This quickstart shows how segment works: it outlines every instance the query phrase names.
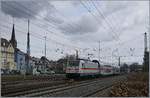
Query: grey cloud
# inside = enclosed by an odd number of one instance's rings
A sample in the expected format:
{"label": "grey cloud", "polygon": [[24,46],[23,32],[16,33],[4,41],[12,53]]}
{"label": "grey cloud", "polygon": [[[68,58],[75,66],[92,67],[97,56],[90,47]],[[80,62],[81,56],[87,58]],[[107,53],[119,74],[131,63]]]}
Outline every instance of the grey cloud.
{"label": "grey cloud", "polygon": [[56,10],[55,7],[48,1],[50,0],[45,0],[43,3],[43,0],[14,0],[12,1],[1,1],[1,11],[6,14],[16,18],[20,18],[35,19],[37,18],[45,20],[47,22],[54,24],[54,25],[63,23],[63,19],[57,16],[54,16],[55,12],[56,14]]}
{"label": "grey cloud", "polygon": [[62,31],[64,34],[68,34],[73,35],[71,34],[75,35],[89,33],[93,33],[98,31],[99,27],[98,23],[96,22],[94,18],[93,18],[88,15],[86,15],[82,16],[79,20],[75,20],[73,23],[69,22],[64,23],[58,27],[62,30]]}
{"label": "grey cloud", "polygon": [[85,33],[87,34],[81,35],[71,36],[71,41],[76,42],[81,42],[87,44],[87,43],[90,44],[94,44],[98,42],[98,41],[105,42],[110,42],[114,40],[115,39],[111,36],[109,36],[109,33],[112,33],[108,31],[108,33],[106,33],[102,31],[100,33],[99,31],[93,34],[91,33]]}
{"label": "grey cloud", "polygon": [[[64,24],[60,26],[60,28],[63,32],[65,34],[72,34],[70,35],[75,34],[73,35],[77,34],[93,33],[98,31],[99,27],[101,23],[98,21],[99,22],[95,21],[95,20],[92,16],[92,18],[89,16],[82,16],[80,20],[76,22],[75,21],[73,25],[71,22],[71,26],[69,25],[67,24],[69,23],[64,23]],[[117,4],[112,2],[108,3],[110,2],[105,2],[103,6],[103,4],[101,5],[102,2],[100,1],[95,2],[97,1],[94,2],[95,4],[99,9],[102,8],[102,10],[101,10],[105,16],[106,17],[110,15],[119,11],[124,10],[126,9],[128,4],[130,3],[128,2],[118,2],[116,7],[116,5]],[[73,0],[71,4],[75,6],[77,6],[81,3],[78,1],[74,2]],[[102,23],[102,17],[101,17],[99,19]],[[91,2],[87,1],[88,2],[92,4]],[[114,3],[115,5],[113,5]],[[100,6],[102,7],[99,7]]]}
{"label": "grey cloud", "polygon": [[107,6],[106,4],[106,11],[105,9],[104,13],[106,16],[110,15],[119,11],[121,11],[127,8],[127,5],[123,4],[119,4],[116,6]]}
{"label": "grey cloud", "polygon": [[13,16],[11,17],[22,18],[32,18],[36,16],[39,12],[41,9],[41,8],[38,4],[38,2],[34,2],[34,5],[32,2],[28,1],[21,1],[15,0],[17,1],[1,1],[1,8],[2,12],[5,12],[3,13]]}
{"label": "grey cloud", "polygon": [[78,1],[72,1],[72,5],[75,6],[75,7],[80,5],[81,4],[80,1],[76,0]]}
{"label": "grey cloud", "polygon": [[[45,18],[43,18],[47,21],[51,21],[54,25],[55,23],[55,25],[63,23],[65,21],[62,19],[63,18],[58,15],[54,13],[52,14],[47,14]],[[49,10],[48,13],[51,13]]]}
{"label": "grey cloud", "polygon": [[116,1],[118,2],[110,1],[93,1],[96,6],[98,7],[99,11],[101,11],[105,16],[106,17],[110,15],[123,10],[127,8],[129,6],[127,5],[134,4],[135,4],[135,2],[129,3],[131,2],[121,1]]}

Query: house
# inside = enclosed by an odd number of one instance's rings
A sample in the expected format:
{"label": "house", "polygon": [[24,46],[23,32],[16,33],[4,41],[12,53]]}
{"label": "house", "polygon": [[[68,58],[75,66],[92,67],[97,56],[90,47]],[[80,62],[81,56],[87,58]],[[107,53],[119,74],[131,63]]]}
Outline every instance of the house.
{"label": "house", "polygon": [[7,70],[11,71],[12,70],[16,70],[16,65],[14,61],[14,49],[12,45],[7,39],[1,38],[1,65],[2,63],[1,68],[3,70]]}
{"label": "house", "polygon": [[45,70],[46,69],[50,68],[47,66],[51,63],[50,62],[46,57],[42,56],[41,58],[42,66],[43,64],[42,69],[44,72]]}
{"label": "house", "polygon": [[130,72],[130,68],[129,68],[128,64],[125,63],[121,65],[120,68],[120,72],[123,73],[129,73]]}
{"label": "house", "polygon": [[26,52],[25,57],[25,64],[26,68],[25,66],[26,72],[26,74],[30,75],[29,74],[31,75],[33,72],[33,65],[34,67],[33,63],[31,55],[30,57]]}
{"label": "house", "polygon": [[42,69],[41,70],[42,66],[41,68],[42,65],[42,63],[40,59],[41,58],[32,57],[33,67],[33,75],[40,74]]}
{"label": "house", "polygon": [[11,43],[8,45],[7,52],[8,52],[7,55],[7,62],[9,66],[10,70],[16,70],[16,63],[14,61],[15,56],[14,58],[14,52],[15,52],[13,47]]}
{"label": "house", "polygon": [[37,73],[38,71],[41,75],[42,74],[49,72],[51,71],[49,70],[52,70],[50,66],[51,65],[49,60],[43,56],[40,58],[32,57],[32,60],[34,64],[33,65],[33,74]]}
{"label": "house", "polygon": [[9,67],[7,65],[7,48],[9,44],[8,40],[3,38],[1,38],[1,62],[2,66],[1,64],[1,69],[8,69]]}
{"label": "house", "polygon": [[12,33],[11,38],[8,42],[8,40],[4,38],[1,38],[1,60],[2,64],[1,69],[4,70],[9,74],[9,73],[17,70],[17,65],[15,56],[16,52],[15,54],[17,47],[17,42],[15,36],[15,26],[13,23]]}
{"label": "house", "polygon": [[20,50],[17,48],[15,51],[15,58],[16,66],[16,70],[20,72],[21,74],[25,74],[26,70],[25,56],[25,53]]}

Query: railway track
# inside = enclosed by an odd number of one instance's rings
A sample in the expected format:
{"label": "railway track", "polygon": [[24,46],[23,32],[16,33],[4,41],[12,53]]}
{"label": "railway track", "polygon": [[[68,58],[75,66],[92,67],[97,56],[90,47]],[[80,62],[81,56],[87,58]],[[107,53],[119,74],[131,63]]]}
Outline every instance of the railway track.
{"label": "railway track", "polygon": [[[22,80],[16,80],[16,77],[17,78],[19,77],[20,79],[20,76],[11,76],[13,77],[8,76],[4,77],[6,76],[3,76],[1,84],[1,92],[2,96],[9,95],[7,94],[13,93],[25,91],[34,89],[41,88],[53,85],[61,84],[66,82],[67,81],[65,76],[63,75],[52,75],[54,76],[50,75],[52,76],[35,76],[31,77],[31,75],[29,78],[29,76]],[[10,79],[8,78],[13,78],[11,77],[15,78],[15,80],[16,81]]]}
{"label": "railway track", "polygon": [[[65,80],[58,81],[54,81],[52,82],[54,83],[50,83],[53,81],[41,81],[36,83],[35,82],[34,80],[30,81],[27,82],[31,82],[29,84],[27,83],[23,84],[11,85],[10,84],[5,87],[5,90],[3,86],[2,92],[2,96],[9,96],[7,97],[12,96],[10,97],[15,96],[19,96],[23,95],[22,96],[26,94],[33,93],[46,90],[51,89],[62,87],[67,85],[71,85],[73,81],[75,83],[84,82],[85,80],[84,78],[84,80],[78,79],[74,81],[71,80],[71,81],[68,79],[63,79]],[[93,81],[93,78],[92,80],[88,80],[86,79],[86,81]],[[40,83],[41,82],[43,83]],[[57,85],[59,86],[56,86]]]}
{"label": "railway track", "polygon": [[112,78],[108,78],[106,79],[98,80],[85,83],[77,85],[75,85],[67,87],[54,90],[48,91],[47,91],[41,95],[37,95],[39,96],[48,97],[48,96],[57,97],[63,96],[64,97],[69,97],[67,96],[72,97],[80,97],[89,96],[96,92],[97,91],[101,89],[106,89],[104,88],[109,87],[113,84],[109,82],[112,81],[112,82],[116,80],[112,80]]}
{"label": "railway track", "polygon": [[[104,90],[112,87],[114,85],[112,84],[110,85],[109,85],[102,87],[101,88],[90,93],[89,91],[89,93],[84,95],[83,97],[90,97]],[[98,96],[97,95],[97,97],[98,97]]]}
{"label": "railway track", "polygon": [[50,87],[48,86],[58,85],[66,83],[67,80],[62,80],[60,81],[30,81],[22,83],[15,84],[9,85],[4,85],[2,84],[1,92],[2,96],[8,95],[11,94],[19,92],[24,92],[25,91],[37,89],[41,88]]}
{"label": "railway track", "polygon": [[[62,91],[69,90],[73,88],[78,88],[79,87],[88,85],[94,82],[94,83],[99,82],[97,80],[93,81],[91,80],[87,80],[89,81],[85,81],[71,84],[72,85],[63,85],[58,87],[58,86],[54,88],[47,89],[42,92],[40,91],[39,93],[39,91],[35,93],[24,95],[27,97],[32,97],[43,96],[43,97],[47,96],[47,94],[57,93]],[[49,96],[49,95],[48,94],[48,96]]]}
{"label": "railway track", "polygon": [[[28,77],[24,79],[18,80],[13,80],[13,81],[8,78],[10,77],[4,78],[4,75],[1,80],[3,81],[1,82],[3,86],[4,85],[10,85],[22,83],[26,82],[30,82],[34,81],[32,82],[37,81],[41,81],[45,80],[43,81],[54,80],[56,81],[59,80],[57,81],[61,80],[65,80],[66,78],[66,77],[61,75],[61,76],[56,75],[54,76],[50,75],[52,76],[40,76],[42,77],[38,76],[34,76],[31,78]],[[18,77],[13,77],[16,78]]]}
{"label": "railway track", "polygon": [[70,82],[56,86],[41,88],[34,90],[25,91],[21,92],[11,93],[13,94],[7,94],[6,97],[12,96],[11,97],[15,96],[19,96],[34,97],[40,96],[45,97],[51,96],[56,97],[54,96],[59,97],[61,96],[66,97],[76,97],[80,96],[85,97],[90,96],[98,92],[107,88],[111,87],[115,81],[121,80],[123,79],[124,81],[124,77],[122,76],[115,76],[115,80],[114,77],[105,78],[101,79],[101,78],[90,80],[74,82],[68,83]]}
{"label": "railway track", "polygon": [[115,82],[121,79],[121,80],[123,79],[124,81],[124,78],[120,79],[122,78],[120,78],[113,80],[112,78],[110,79],[111,78],[103,80],[98,80],[94,82],[95,81],[79,85],[71,86],[67,87],[54,90],[47,91],[41,94],[37,95],[38,96],[47,97],[51,96],[49,97],[88,97],[100,91],[108,88],[112,86],[114,82]]}

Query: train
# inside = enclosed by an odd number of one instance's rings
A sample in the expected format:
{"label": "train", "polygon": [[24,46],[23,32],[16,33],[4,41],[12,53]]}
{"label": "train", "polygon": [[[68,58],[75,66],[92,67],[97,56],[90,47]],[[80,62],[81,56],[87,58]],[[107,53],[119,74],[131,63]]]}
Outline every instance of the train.
{"label": "train", "polygon": [[105,76],[112,75],[116,75],[120,74],[120,68],[119,66],[105,65],[101,65],[98,60],[91,60],[93,61],[86,59],[77,59],[73,60],[68,60],[66,66],[66,71],[65,69],[66,75],[66,77],[69,78],[81,77],[86,76]]}

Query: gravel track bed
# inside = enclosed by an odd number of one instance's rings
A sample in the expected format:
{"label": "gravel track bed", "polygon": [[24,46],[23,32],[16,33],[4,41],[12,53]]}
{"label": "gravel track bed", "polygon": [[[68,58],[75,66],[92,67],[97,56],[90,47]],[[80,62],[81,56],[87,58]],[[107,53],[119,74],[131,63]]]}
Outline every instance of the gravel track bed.
{"label": "gravel track bed", "polygon": [[55,97],[77,97],[81,96],[79,97],[83,96],[82,97],[86,96],[90,96],[95,93],[99,91],[107,88],[111,86],[113,86],[111,85],[115,82],[123,79],[124,81],[125,77],[123,76],[114,76],[116,77],[112,77],[103,79],[97,79],[95,82],[95,80],[88,82],[71,85],[59,88],[52,89],[40,92],[38,92],[26,95],[24,96],[37,97],[35,96],[50,97],[48,96]]}
{"label": "gravel track bed", "polygon": [[[72,81],[71,79],[71,81],[67,79],[63,79],[65,80],[57,81],[37,81],[33,83],[30,81],[27,83],[26,82],[14,85],[7,85],[7,87],[3,88],[2,91],[2,96],[9,96],[7,97],[12,96],[23,96],[23,95],[37,92],[42,91],[49,89],[57,88],[61,86],[61,87],[65,85],[65,84],[69,85],[67,84],[71,85],[73,82],[76,83],[83,81],[84,82],[85,80],[80,80],[80,79],[76,81]],[[91,80],[86,80],[88,81],[93,81],[93,79]]]}
{"label": "gravel track bed", "polygon": [[11,86],[3,88],[2,89],[2,93],[1,91],[3,97],[4,96],[14,93],[21,92],[22,92],[35,89],[42,88],[50,86],[63,84],[67,81],[44,81],[42,82],[33,82],[27,83],[16,85]]}
{"label": "gravel track bed", "polygon": [[3,89],[2,90],[2,96],[10,97],[17,96],[36,97],[34,96],[50,97],[48,96],[59,97],[61,96],[66,97],[77,97],[81,96],[85,97],[87,96],[91,96],[100,91],[108,88],[112,86],[113,83],[119,80],[125,79],[123,78],[126,76],[114,76],[114,77],[96,78],[97,79],[83,80],[82,79],[77,81],[65,79],[60,81],[44,81],[44,84],[43,81],[39,81],[34,83],[35,82],[27,81],[30,83],[26,83],[25,81],[25,85],[21,84],[23,83],[17,84],[19,86],[13,85],[7,85],[7,88]]}
{"label": "gravel track bed", "polygon": [[[65,83],[67,80],[64,74],[56,74],[56,75],[40,76],[32,76],[34,77],[28,76],[24,79],[20,80],[15,80],[19,77],[20,78],[22,78],[22,76],[2,76],[1,83],[1,92],[2,96],[7,95],[11,93],[13,93],[25,91],[39,88],[43,88],[49,86],[60,84]],[[12,80],[8,78],[16,78]]]}
{"label": "gravel track bed", "polygon": [[[1,79],[2,83],[1,81],[2,85],[10,85],[22,83],[26,82],[30,82],[34,81],[32,82],[37,81],[44,81],[42,80],[46,81],[53,80],[57,81],[58,80],[62,80],[66,79],[65,75],[50,75],[46,76],[35,76],[28,78],[28,77],[24,79],[18,80],[20,79],[16,80],[12,80],[8,78],[12,78],[13,76],[12,77],[10,76],[6,76],[4,79],[4,75]],[[13,77],[15,78],[17,78],[17,77]]]}

